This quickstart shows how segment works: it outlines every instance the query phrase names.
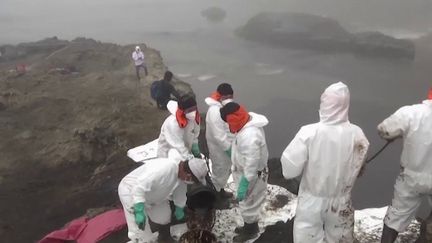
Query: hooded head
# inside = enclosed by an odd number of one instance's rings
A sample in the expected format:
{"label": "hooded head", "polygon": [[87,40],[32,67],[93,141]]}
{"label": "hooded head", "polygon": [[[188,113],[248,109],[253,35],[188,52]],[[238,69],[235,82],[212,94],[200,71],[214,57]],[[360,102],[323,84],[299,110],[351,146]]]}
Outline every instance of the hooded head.
{"label": "hooded head", "polygon": [[179,167],[179,178],[189,184],[194,182],[198,182],[204,184],[205,184],[205,178],[208,172],[208,168],[206,163],[204,159],[193,158],[187,161],[180,162]]}
{"label": "hooded head", "polygon": [[176,118],[179,125],[182,128],[186,127],[189,121],[195,121],[198,125],[200,122],[200,116],[197,108],[197,104],[195,98],[192,96],[188,96],[188,95],[180,98],[178,102],[178,107],[176,113]]}
{"label": "hooded head", "polygon": [[171,81],[173,76],[173,73],[169,71],[166,71],[164,75],[164,80],[167,81]]}
{"label": "hooded head", "polygon": [[195,98],[192,96],[187,95],[182,97],[181,97],[178,102],[178,108],[186,112],[186,113],[190,111],[198,109],[197,108],[197,104]]}
{"label": "hooded head", "polygon": [[236,133],[240,131],[246,124],[249,120],[250,116],[246,109],[238,104],[234,102],[231,102],[223,106],[220,110],[221,119],[228,123],[229,127],[231,133]]}
{"label": "hooded head", "polygon": [[233,97],[233,90],[230,84],[226,83],[223,83],[218,86],[216,91],[212,93],[211,98],[222,103],[223,103],[223,105],[232,101]]}
{"label": "hooded head", "polygon": [[205,180],[205,178],[208,172],[208,168],[206,163],[205,160],[196,158],[193,158],[188,161],[188,166],[190,170],[196,179],[200,182],[204,184]]}
{"label": "hooded head", "polygon": [[325,90],[321,96],[321,101],[319,113],[320,117],[320,122],[326,124],[333,125],[343,123],[349,121],[348,116],[350,99],[350,95],[348,87],[342,82],[338,82],[331,85]]}

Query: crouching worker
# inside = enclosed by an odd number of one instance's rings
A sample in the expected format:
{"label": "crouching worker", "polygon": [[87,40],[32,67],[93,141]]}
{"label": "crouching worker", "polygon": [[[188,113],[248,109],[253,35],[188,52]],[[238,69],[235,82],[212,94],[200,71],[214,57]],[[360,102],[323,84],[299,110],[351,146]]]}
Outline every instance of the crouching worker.
{"label": "crouching worker", "polygon": [[244,226],[235,229],[236,236],[233,238],[233,242],[244,242],[250,239],[257,237],[259,232],[258,223],[261,209],[265,200],[268,175],[267,163],[268,159],[268,151],[263,127],[267,125],[268,121],[266,117],[252,112],[248,112],[241,106],[234,102],[230,102],[220,109],[221,118],[228,123],[230,132],[235,134],[235,138],[232,147],[232,153],[231,157],[233,166],[232,173],[235,181],[238,186],[237,193],[237,200],[240,201],[239,205],[241,214],[244,222]]}
{"label": "crouching worker", "polygon": [[174,214],[177,220],[181,220],[185,217],[184,212],[184,208],[186,201],[187,184],[200,183],[204,182],[208,171],[205,161],[200,159],[194,158],[178,163],[172,159],[164,158],[156,158],[158,159],[149,160],[143,165],[139,167],[124,177],[120,183],[118,189],[119,197],[124,209],[128,230],[128,236],[132,243],[142,243],[152,241],[153,236],[153,232],[159,231],[158,242],[175,242],[170,234],[170,225],[172,212],[170,205],[171,200],[175,206]]}

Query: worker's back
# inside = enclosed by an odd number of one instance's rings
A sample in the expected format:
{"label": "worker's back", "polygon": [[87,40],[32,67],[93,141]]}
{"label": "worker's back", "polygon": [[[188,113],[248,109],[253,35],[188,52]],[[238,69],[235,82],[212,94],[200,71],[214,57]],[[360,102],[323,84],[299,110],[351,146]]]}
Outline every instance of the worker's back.
{"label": "worker's back", "polygon": [[360,151],[355,151],[363,148],[359,146],[361,140],[364,136],[360,128],[348,122],[337,125],[327,125],[319,123],[306,126],[305,127],[310,133],[308,140],[308,161],[305,166],[303,173],[303,178],[300,187],[301,191],[306,191],[314,196],[325,197],[336,197],[350,194],[358,174],[363,164],[363,160],[359,157]]}
{"label": "worker's back", "polygon": [[175,162],[170,159],[166,158],[158,158],[156,159],[147,161],[143,166],[144,168],[139,171],[134,171],[127,175],[125,179],[128,178],[135,179],[135,183],[133,184],[132,191],[133,197],[140,197],[144,199],[146,203],[150,204],[153,203],[158,203],[162,201],[167,199],[173,191],[180,183],[178,177],[178,166]]}
{"label": "worker's back", "polygon": [[348,88],[345,84],[339,82],[328,87],[322,94],[319,115],[320,113],[320,122],[302,127],[294,140],[299,142],[294,142],[294,149],[298,143],[296,150],[303,151],[301,156],[306,162],[303,171],[303,177],[300,186],[300,191],[306,191],[311,194],[318,197],[337,197],[350,195],[354,183],[364,162],[365,156],[369,143],[362,131],[358,126],[350,123],[348,118],[350,95]]}

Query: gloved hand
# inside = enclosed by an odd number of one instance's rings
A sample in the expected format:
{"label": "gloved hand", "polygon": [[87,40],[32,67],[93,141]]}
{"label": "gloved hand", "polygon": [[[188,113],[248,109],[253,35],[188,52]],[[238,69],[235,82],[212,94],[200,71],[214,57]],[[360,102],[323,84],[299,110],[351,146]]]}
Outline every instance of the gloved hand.
{"label": "gloved hand", "polygon": [[201,154],[200,152],[199,145],[197,143],[193,143],[195,144],[192,144],[192,148],[191,151],[193,155],[197,158],[201,158]]}
{"label": "gloved hand", "polygon": [[249,181],[243,176],[242,175],[237,191],[237,200],[240,201],[244,200],[246,197],[246,196],[248,189],[249,185]]}
{"label": "gloved hand", "polygon": [[231,146],[228,150],[224,151],[229,158],[231,158],[231,153],[232,151]]}
{"label": "gloved hand", "polygon": [[177,206],[175,206],[175,216],[177,220],[180,220],[184,219],[185,215],[184,210],[185,209]]}
{"label": "gloved hand", "polygon": [[135,221],[138,226],[139,229],[144,230],[145,225],[146,221],[146,216],[144,203],[140,202],[142,203],[136,203],[133,208],[134,210]]}
{"label": "gloved hand", "polygon": [[379,136],[384,139],[391,142],[398,138],[401,138],[403,134],[402,130],[400,129],[390,132],[383,123],[382,123],[377,126]]}

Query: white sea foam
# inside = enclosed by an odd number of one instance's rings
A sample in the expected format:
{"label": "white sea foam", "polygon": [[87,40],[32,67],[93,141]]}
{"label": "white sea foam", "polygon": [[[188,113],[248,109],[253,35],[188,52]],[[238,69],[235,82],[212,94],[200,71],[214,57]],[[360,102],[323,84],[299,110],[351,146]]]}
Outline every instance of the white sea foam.
{"label": "white sea foam", "polygon": [[215,78],[217,76],[212,74],[208,74],[206,75],[202,75],[197,78],[198,80],[204,82],[202,81],[207,81]]}

